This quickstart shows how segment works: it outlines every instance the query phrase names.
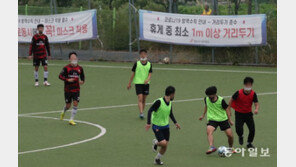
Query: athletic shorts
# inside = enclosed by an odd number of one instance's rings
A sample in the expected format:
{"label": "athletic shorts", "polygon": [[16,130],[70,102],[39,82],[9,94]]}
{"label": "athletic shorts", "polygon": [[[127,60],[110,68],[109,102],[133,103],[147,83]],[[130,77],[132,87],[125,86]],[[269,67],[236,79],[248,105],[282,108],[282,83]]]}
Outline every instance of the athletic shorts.
{"label": "athletic shorts", "polygon": [[145,95],[149,95],[149,84],[135,84],[136,93],[137,95],[141,94]]}
{"label": "athletic shorts", "polygon": [[65,103],[70,103],[73,101],[71,100],[79,102],[80,98],[79,99],[80,93],[81,92],[65,92],[64,96],[65,94]]}
{"label": "athletic shorts", "polygon": [[47,58],[46,57],[44,58],[40,58],[42,59],[37,58],[33,58],[33,66],[40,66],[40,61],[42,63],[42,67],[43,66],[47,65]]}
{"label": "athletic shorts", "polygon": [[163,140],[169,141],[170,137],[170,129],[168,128],[160,129],[156,129],[152,128],[156,138],[159,142]]}
{"label": "athletic shorts", "polygon": [[230,125],[228,121],[228,120],[223,121],[219,122],[217,121],[213,121],[209,120],[207,124],[207,126],[213,126],[215,129],[216,130],[219,125],[221,131],[224,131],[228,129],[229,127],[230,129]]}

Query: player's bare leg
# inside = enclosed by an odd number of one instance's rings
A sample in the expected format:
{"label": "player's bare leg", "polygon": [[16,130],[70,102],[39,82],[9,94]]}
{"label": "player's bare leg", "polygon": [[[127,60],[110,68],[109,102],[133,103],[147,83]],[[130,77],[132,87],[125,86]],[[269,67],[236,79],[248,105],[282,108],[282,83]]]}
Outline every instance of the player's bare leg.
{"label": "player's bare leg", "polygon": [[69,123],[71,125],[76,125],[75,121],[74,123],[74,118],[77,112],[78,107],[77,109],[78,105],[78,101],[74,100],[73,103],[73,108],[71,112],[71,115]]}
{"label": "player's bare leg", "polygon": [[216,151],[216,147],[215,149],[213,142],[214,143],[213,133],[215,130],[215,128],[214,127],[209,125],[208,127],[207,125],[207,137],[209,145],[210,146],[208,152],[207,150],[206,154],[211,154],[211,153]]}
{"label": "player's bare leg", "polygon": [[60,117],[60,120],[63,120],[66,112],[69,108],[70,110],[71,104],[72,103],[66,103],[66,105],[65,105]]}
{"label": "player's bare leg", "polygon": [[140,118],[143,119],[144,119],[143,108],[143,94],[139,94],[138,97],[138,106],[140,113]]}
{"label": "player's bare leg", "polygon": [[44,67],[44,83],[42,83],[46,86],[50,86],[50,83],[47,81],[48,77],[48,70],[47,65],[42,66]]}
{"label": "player's bare leg", "polygon": [[228,139],[229,149],[233,152],[231,153],[235,153],[235,151],[233,147],[233,135],[232,130],[233,129],[229,128],[225,130],[225,134],[227,135]]}
{"label": "player's bare leg", "polygon": [[38,72],[39,66],[35,66],[34,68],[34,72],[35,84],[36,87],[39,86],[38,78],[39,76]]}
{"label": "player's bare leg", "polygon": [[160,158],[164,155],[167,149],[168,143],[169,142],[165,140],[161,140],[163,141],[157,142],[157,146],[160,146],[161,147],[155,158],[155,162],[154,163],[158,165],[163,165],[163,162],[161,162]]}
{"label": "player's bare leg", "polygon": [[145,108],[147,95],[143,95],[142,107],[142,111],[144,111]]}

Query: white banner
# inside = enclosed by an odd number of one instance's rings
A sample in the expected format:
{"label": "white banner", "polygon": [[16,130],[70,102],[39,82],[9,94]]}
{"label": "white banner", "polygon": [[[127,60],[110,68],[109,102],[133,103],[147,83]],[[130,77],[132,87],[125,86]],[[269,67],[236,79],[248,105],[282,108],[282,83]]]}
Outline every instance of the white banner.
{"label": "white banner", "polygon": [[242,15],[216,16],[212,15],[208,16],[202,15],[195,15],[175,14],[142,10],[139,11],[140,40],[183,45],[194,45],[203,46],[224,47],[247,46],[266,45],[266,14],[248,15]]}
{"label": "white banner", "polygon": [[78,12],[62,14],[50,15],[41,15],[37,16],[33,15],[29,16],[23,15],[18,15],[18,42],[27,43],[31,42],[33,36],[37,31],[37,24],[44,24],[44,34],[47,35],[50,43],[60,43],[77,41],[97,38],[97,27],[96,10],[88,10],[86,11]]}

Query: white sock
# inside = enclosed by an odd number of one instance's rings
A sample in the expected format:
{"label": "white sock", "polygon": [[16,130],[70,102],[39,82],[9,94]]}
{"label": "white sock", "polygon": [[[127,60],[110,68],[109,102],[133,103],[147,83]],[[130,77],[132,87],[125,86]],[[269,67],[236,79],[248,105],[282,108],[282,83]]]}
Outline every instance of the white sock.
{"label": "white sock", "polygon": [[158,152],[155,158],[156,159],[160,159],[163,155]]}
{"label": "white sock", "polygon": [[64,106],[63,113],[65,113],[68,109],[67,110],[66,106]]}
{"label": "white sock", "polygon": [[44,79],[47,80],[48,76],[48,71],[44,71]]}
{"label": "white sock", "polygon": [[71,113],[71,117],[70,120],[74,120],[74,118],[77,112],[77,107],[74,106]]}
{"label": "white sock", "polygon": [[38,80],[39,75],[38,77],[38,71],[34,71],[34,75],[35,81],[39,81]]}

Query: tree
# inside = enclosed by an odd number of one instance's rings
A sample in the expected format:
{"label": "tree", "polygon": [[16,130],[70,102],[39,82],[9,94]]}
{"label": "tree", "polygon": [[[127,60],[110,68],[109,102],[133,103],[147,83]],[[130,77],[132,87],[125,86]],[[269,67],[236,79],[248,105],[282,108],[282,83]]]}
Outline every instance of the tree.
{"label": "tree", "polygon": [[249,15],[252,14],[252,0],[248,0],[248,13]]}

